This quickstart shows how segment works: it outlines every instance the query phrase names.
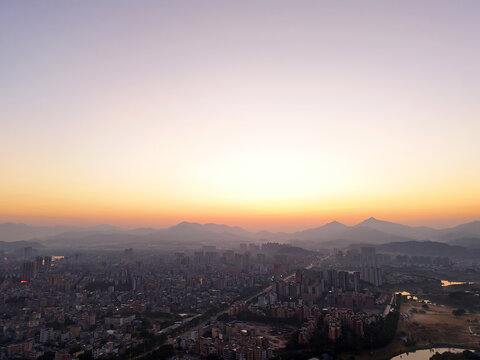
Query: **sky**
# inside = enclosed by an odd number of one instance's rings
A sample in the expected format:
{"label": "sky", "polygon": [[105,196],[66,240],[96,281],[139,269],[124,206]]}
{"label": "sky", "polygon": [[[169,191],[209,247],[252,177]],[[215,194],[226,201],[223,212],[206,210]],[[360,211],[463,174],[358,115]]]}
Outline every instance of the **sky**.
{"label": "sky", "polygon": [[351,225],[371,216],[412,225],[449,226],[480,218],[480,21],[480,1],[285,1],[281,0],[203,1],[12,1],[0,0],[0,221],[18,221],[34,224],[110,224],[128,226],[168,226],[184,220],[239,225],[248,229],[295,230],[335,220]]}

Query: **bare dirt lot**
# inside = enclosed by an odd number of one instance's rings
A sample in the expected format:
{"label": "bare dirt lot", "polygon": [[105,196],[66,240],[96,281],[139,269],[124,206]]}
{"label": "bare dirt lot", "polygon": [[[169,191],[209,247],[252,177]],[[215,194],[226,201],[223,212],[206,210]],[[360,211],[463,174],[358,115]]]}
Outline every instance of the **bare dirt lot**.
{"label": "bare dirt lot", "polygon": [[411,301],[402,305],[401,310],[401,317],[398,330],[399,332],[403,331],[417,342],[417,345],[442,344],[449,344],[475,346],[480,346],[480,337],[477,333],[477,329],[480,323],[480,314],[467,314],[460,316],[456,316],[452,314],[453,308],[446,306],[429,304],[427,308],[423,308],[421,302]]}
{"label": "bare dirt lot", "polygon": [[247,322],[245,323],[254,328],[255,328],[256,334],[264,337],[268,339],[273,350],[283,348],[287,342],[290,338],[292,333],[295,331],[295,327],[287,325],[270,325],[261,323],[251,322]]}

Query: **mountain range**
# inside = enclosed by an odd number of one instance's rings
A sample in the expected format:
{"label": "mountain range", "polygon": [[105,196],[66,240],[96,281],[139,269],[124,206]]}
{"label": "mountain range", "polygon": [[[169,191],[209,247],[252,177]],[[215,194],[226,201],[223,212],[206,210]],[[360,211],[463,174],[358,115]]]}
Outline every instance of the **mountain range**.
{"label": "mountain range", "polygon": [[354,226],[348,226],[336,221],[318,227],[291,233],[277,233],[265,231],[251,232],[239,227],[213,223],[203,224],[191,222],[183,222],[165,229],[144,228],[130,229],[124,229],[106,225],[102,225],[91,227],[65,227],[31,226],[23,224],[9,223],[0,224],[0,241],[7,242],[26,240],[35,241],[47,246],[99,247],[107,245],[126,246],[154,246],[158,245],[169,246],[190,244],[194,245],[210,243],[221,245],[227,243],[271,241],[286,242],[307,247],[326,248],[337,247],[342,248],[355,243],[381,244],[390,243],[399,243],[411,241],[433,241],[474,248],[480,248],[480,221],[475,221],[449,228],[441,229],[436,229],[424,226],[414,227],[376,219],[372,217]]}

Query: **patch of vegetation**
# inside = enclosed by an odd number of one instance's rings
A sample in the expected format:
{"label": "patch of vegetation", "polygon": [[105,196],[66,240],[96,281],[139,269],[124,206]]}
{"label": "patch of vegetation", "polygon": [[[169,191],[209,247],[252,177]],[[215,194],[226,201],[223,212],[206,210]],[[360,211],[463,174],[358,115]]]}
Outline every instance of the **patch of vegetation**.
{"label": "patch of vegetation", "polygon": [[72,346],[69,351],[70,356],[71,355],[78,352],[82,350],[82,347],[81,346],[77,344],[77,345]]}
{"label": "patch of vegetation", "polygon": [[93,356],[91,351],[88,351],[81,354],[78,356],[78,360],[93,360]]}
{"label": "patch of vegetation", "polygon": [[5,300],[5,304],[15,304],[20,306],[25,304],[26,297],[24,296],[14,296],[16,297],[12,297]]}
{"label": "patch of vegetation", "polygon": [[405,345],[408,347],[412,347],[416,345],[416,341],[412,338],[410,337],[409,336],[405,342]]}
{"label": "patch of vegetation", "polygon": [[169,344],[166,344],[161,346],[156,350],[152,352],[152,353],[142,357],[142,359],[147,360],[160,360],[167,359],[173,356],[174,354],[174,349],[173,345]]}
{"label": "patch of vegetation", "polygon": [[462,308],[467,310],[472,313],[480,311],[480,297],[476,296],[474,292],[457,291],[453,291],[449,292],[443,288],[441,290],[447,292],[443,295],[436,294],[428,295],[429,299],[433,302],[446,305],[455,308]]}
{"label": "patch of vegetation", "polygon": [[452,311],[452,313],[453,315],[457,316],[461,316],[465,314],[466,312],[466,310],[462,308],[459,308]]}
{"label": "patch of vegetation", "polygon": [[37,358],[37,360],[53,360],[55,357],[55,352],[45,352],[44,354]]}
{"label": "patch of vegetation", "polygon": [[480,360],[480,355],[477,351],[477,353],[467,350],[466,350],[461,353],[443,352],[445,353],[437,353],[430,357],[430,360]]}
{"label": "patch of vegetation", "polygon": [[448,297],[447,302],[453,307],[463,308],[472,311],[476,311],[480,310],[480,298],[474,294],[461,291],[457,291],[449,294]]}

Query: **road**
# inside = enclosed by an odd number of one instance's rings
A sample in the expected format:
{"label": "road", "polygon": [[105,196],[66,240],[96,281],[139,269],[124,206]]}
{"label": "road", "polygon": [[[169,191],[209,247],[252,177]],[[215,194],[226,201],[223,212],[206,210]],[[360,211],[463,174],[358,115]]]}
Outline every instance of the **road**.
{"label": "road", "polygon": [[[272,290],[273,286],[274,285],[270,285],[251,296],[245,299],[243,299],[247,302],[259,296],[264,293],[266,293]],[[219,312],[213,315],[208,319],[196,327],[201,327],[205,326],[207,322],[214,320],[219,316],[228,312],[228,309]],[[295,276],[296,272],[293,272],[287,276],[282,279],[284,280],[289,280]],[[311,263],[309,265],[304,268],[307,270],[312,269],[314,265],[315,264]],[[187,335],[190,330],[187,330],[180,335],[179,336],[183,337]]]}
{"label": "road", "polygon": [[[161,330],[160,334],[165,334],[169,335],[176,329],[181,326],[188,325],[193,320],[198,317],[202,316],[204,314],[198,314],[190,318],[186,319],[186,322],[181,325],[175,324]],[[228,309],[220,311],[196,326],[194,326],[199,328],[205,326],[209,322],[216,319],[219,316],[223,314],[228,312]],[[270,285],[251,296],[243,300],[247,302],[264,293],[271,291],[274,286]],[[163,344],[162,344],[143,354],[134,358],[136,359],[140,358],[146,355],[150,354],[154,351],[159,349]],[[179,337],[186,337],[191,330],[190,327],[180,334]],[[288,280],[294,277],[296,272],[294,272],[282,279]],[[312,263],[305,267],[306,270],[313,268],[313,263]]]}

